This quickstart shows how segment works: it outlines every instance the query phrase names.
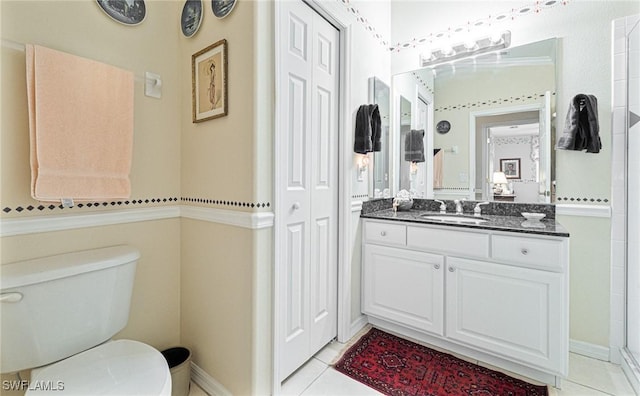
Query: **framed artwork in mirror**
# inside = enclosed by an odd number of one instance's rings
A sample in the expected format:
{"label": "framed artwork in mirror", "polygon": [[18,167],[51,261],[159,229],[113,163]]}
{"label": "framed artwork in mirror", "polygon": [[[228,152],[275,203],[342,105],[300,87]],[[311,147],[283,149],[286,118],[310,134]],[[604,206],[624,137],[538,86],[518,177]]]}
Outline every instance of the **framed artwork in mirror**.
{"label": "framed artwork in mirror", "polygon": [[520,168],[521,161],[520,157],[515,159],[500,159],[500,169],[505,175],[507,179],[521,179],[521,175]]}
{"label": "framed artwork in mirror", "polygon": [[196,123],[228,115],[227,58],[227,41],[223,39],[192,55],[192,108],[193,122]]}

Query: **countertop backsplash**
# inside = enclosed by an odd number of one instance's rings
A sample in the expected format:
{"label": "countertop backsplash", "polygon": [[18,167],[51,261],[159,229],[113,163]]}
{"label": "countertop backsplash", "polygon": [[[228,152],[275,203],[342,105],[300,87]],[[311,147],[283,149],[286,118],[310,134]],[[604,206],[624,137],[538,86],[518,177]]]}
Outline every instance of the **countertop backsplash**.
{"label": "countertop backsplash", "polygon": [[[544,213],[547,220],[555,220],[555,204],[533,203],[523,203],[501,202],[494,201],[486,205],[481,206],[483,215],[512,216],[517,217],[521,217],[521,213]],[[383,199],[375,199],[363,202],[361,214],[367,214],[381,210],[392,208],[393,198],[385,198]],[[440,210],[440,203],[430,199],[414,199],[412,210],[420,210],[436,212]],[[463,213],[472,214],[476,204],[483,201],[462,200]],[[455,213],[455,205],[454,200],[442,200],[446,203],[448,213]]]}

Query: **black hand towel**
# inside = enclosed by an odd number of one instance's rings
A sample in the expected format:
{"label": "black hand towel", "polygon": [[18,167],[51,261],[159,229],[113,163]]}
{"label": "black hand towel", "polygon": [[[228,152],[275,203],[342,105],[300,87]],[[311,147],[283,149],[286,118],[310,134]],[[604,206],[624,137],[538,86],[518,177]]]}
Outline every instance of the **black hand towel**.
{"label": "black hand towel", "polygon": [[372,151],[381,151],[381,122],[379,110],[377,104],[372,104],[368,105],[361,105],[358,110],[356,117],[356,122],[354,142],[354,152],[362,154],[365,154]]}
{"label": "black hand towel", "polygon": [[425,162],[424,137],[424,130],[412,130],[408,132],[405,138],[405,161],[416,162]]}
{"label": "black hand towel", "polygon": [[598,153],[602,147],[601,141],[599,135],[599,129],[597,103],[597,99],[594,95],[578,94],[571,101],[567,115],[564,128],[563,135],[558,142],[556,149],[574,150],[578,151],[585,150],[590,153]]}

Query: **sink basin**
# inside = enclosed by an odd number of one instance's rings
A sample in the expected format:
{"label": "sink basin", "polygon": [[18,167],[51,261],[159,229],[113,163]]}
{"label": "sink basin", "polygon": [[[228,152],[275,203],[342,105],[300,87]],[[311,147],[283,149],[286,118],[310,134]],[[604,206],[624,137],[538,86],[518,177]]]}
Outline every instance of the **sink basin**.
{"label": "sink basin", "polygon": [[452,214],[437,214],[427,213],[420,216],[426,219],[447,222],[459,223],[478,224],[484,223],[488,219],[477,216],[473,216]]}

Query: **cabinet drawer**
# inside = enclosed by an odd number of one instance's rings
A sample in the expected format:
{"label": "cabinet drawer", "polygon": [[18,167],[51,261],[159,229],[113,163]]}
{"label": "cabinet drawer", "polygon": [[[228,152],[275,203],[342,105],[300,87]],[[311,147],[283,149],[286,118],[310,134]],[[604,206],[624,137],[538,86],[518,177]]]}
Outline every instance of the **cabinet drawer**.
{"label": "cabinet drawer", "polygon": [[562,241],[523,237],[516,237],[500,235],[494,235],[492,238],[492,258],[500,261],[504,261],[510,264],[519,264],[527,267],[553,270],[558,272],[563,270],[563,265],[565,254],[565,246]]}
{"label": "cabinet drawer", "polygon": [[461,231],[455,231],[438,228],[416,227],[408,227],[407,236],[407,246],[423,250],[447,253],[452,253],[458,255],[471,256],[485,258],[489,258],[489,235],[485,233],[477,233]]}
{"label": "cabinet drawer", "polygon": [[365,224],[365,240],[369,243],[379,243],[389,245],[402,246],[406,246],[406,226],[399,224],[392,224],[388,222],[375,222],[367,221]]}

